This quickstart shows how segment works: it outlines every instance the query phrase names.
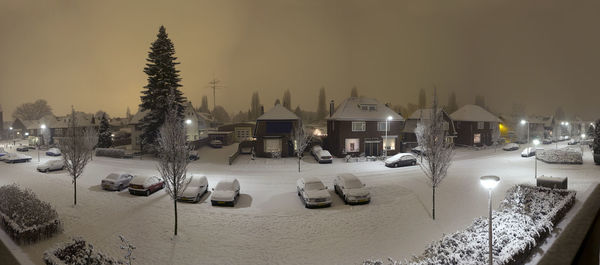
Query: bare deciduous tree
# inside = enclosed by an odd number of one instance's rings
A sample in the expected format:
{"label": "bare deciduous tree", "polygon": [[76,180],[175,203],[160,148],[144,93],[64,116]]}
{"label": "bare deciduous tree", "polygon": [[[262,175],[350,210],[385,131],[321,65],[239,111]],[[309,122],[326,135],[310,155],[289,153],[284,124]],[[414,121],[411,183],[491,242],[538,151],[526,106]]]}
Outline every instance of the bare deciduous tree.
{"label": "bare deciduous tree", "polygon": [[443,113],[438,107],[436,91],[434,87],[433,107],[428,118],[422,116],[415,130],[418,143],[421,147],[425,157],[419,165],[426,176],[432,188],[432,196],[433,200],[432,213],[432,217],[435,221],[435,190],[447,175],[447,170],[451,164],[453,156],[453,144],[445,140],[446,136],[446,131],[444,125]]}
{"label": "bare deciduous tree", "polygon": [[312,135],[307,135],[304,128],[300,123],[298,127],[295,131],[294,134],[294,139],[296,146],[296,154],[298,158],[298,172],[300,172],[300,170],[301,160],[304,152],[310,142],[312,138]]}
{"label": "bare deciduous tree", "polygon": [[25,103],[17,107],[12,116],[16,119],[27,120],[37,120],[41,118],[46,115],[52,114],[52,109],[48,104],[46,100],[40,99],[32,103]]}
{"label": "bare deciduous tree", "polygon": [[157,140],[158,144],[159,157],[158,164],[158,169],[166,184],[166,190],[173,201],[174,205],[174,235],[177,235],[178,220],[177,209],[177,197],[186,187],[189,182],[187,175],[187,167],[189,163],[189,150],[186,141],[186,136],[182,119],[178,118],[174,108],[169,108],[170,110],[167,114],[164,122],[159,131],[159,136]]}
{"label": "bare deciduous tree", "polygon": [[85,167],[91,158],[93,149],[97,142],[98,137],[95,128],[89,127],[84,129],[77,126],[75,111],[73,108],[65,137],[59,141],[59,146],[61,150],[65,166],[70,176],[71,176],[74,189],[74,205],[77,205],[77,180],[83,172]]}

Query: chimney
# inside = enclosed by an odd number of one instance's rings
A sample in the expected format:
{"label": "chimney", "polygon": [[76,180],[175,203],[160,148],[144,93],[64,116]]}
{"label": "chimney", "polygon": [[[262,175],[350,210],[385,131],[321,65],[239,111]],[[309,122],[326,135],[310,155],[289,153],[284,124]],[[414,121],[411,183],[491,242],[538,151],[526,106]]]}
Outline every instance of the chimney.
{"label": "chimney", "polygon": [[330,116],[331,118],[334,112],[334,100],[331,100],[330,103]]}
{"label": "chimney", "polygon": [[261,105],[261,115],[265,114],[264,113],[264,107],[265,106]]}

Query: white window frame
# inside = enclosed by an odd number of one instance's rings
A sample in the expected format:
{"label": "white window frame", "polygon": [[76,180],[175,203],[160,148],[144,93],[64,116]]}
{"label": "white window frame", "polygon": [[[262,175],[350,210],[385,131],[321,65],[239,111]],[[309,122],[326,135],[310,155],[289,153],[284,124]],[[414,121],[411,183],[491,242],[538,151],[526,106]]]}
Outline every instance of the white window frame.
{"label": "white window frame", "polygon": [[[391,125],[390,122],[379,122],[378,121],[377,126],[378,131],[383,132],[387,131],[386,130],[386,128],[389,133]],[[386,127],[387,125],[387,129]]]}
{"label": "white window frame", "polygon": [[[360,152],[360,139],[358,138],[346,138],[344,143],[345,151],[346,152]],[[355,148],[354,150],[350,150],[350,148],[349,148],[351,143],[355,143]]]}
{"label": "white window frame", "polygon": [[480,130],[484,129],[484,122],[482,121],[478,122],[477,123],[477,129]]}
{"label": "white window frame", "polygon": [[366,122],[364,121],[358,121],[354,122],[353,120],[352,125],[352,131],[355,132],[362,132],[366,131]]}

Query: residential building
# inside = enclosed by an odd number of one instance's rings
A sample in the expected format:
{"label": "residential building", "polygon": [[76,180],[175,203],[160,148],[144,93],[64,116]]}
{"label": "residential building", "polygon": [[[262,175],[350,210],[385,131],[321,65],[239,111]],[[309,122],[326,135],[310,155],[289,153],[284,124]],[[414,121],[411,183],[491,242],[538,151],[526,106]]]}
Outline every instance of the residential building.
{"label": "residential building", "polygon": [[302,128],[302,121],[298,116],[280,104],[274,105],[274,107],[257,118],[256,125],[254,131],[254,138],[256,139],[255,150],[255,154],[260,157],[288,157],[294,155],[296,147],[294,136],[297,131]]}
{"label": "residential building", "polygon": [[449,116],[454,122],[454,126],[457,133],[455,140],[455,145],[474,146],[491,145],[500,138],[499,124],[501,121],[498,117],[477,105],[465,105]]}
{"label": "residential building", "polygon": [[[433,109],[430,108],[426,109],[418,109],[406,120],[405,125],[403,131],[403,141],[406,147],[411,148],[417,146],[417,137],[415,133],[415,130],[422,119],[422,121],[427,123],[431,121],[431,114]],[[440,109],[438,111],[442,113],[443,121],[443,125],[445,137],[447,142],[453,142],[457,134],[452,120],[449,115],[444,110]]]}

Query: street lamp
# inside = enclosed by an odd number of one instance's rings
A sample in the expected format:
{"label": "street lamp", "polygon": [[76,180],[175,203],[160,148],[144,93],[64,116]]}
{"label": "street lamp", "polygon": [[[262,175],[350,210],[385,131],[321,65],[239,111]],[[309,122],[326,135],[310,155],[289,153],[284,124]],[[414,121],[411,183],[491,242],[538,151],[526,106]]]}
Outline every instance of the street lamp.
{"label": "street lamp", "polygon": [[388,116],[386,120],[386,136],[383,147],[384,147],[384,153],[385,157],[387,157],[387,153],[388,147],[386,144],[386,142],[389,146],[388,139],[389,121],[390,121],[394,118],[392,116]]}
{"label": "street lamp", "polygon": [[534,158],[535,162],[535,178],[537,178],[537,147],[540,143],[541,142],[537,139],[535,139],[534,138],[533,143],[535,147],[535,160]]}
{"label": "street lamp", "polygon": [[193,122],[189,119],[188,119],[184,122],[188,125],[189,125]]}
{"label": "street lamp", "polygon": [[[40,162],[40,147],[39,136],[38,139],[37,144],[38,158],[38,162]],[[43,132],[46,127],[46,125],[45,124],[41,124],[40,129],[41,127],[41,136],[43,141],[43,134],[44,134]]]}
{"label": "street lamp", "polygon": [[524,125],[527,124],[527,144],[529,144],[529,129],[530,125],[529,127],[529,122],[523,119],[522,119],[520,123],[522,124],[520,125]]}
{"label": "street lamp", "polygon": [[492,234],[492,190],[496,187],[500,180],[501,179],[497,176],[493,176],[489,175],[490,176],[484,176],[480,177],[480,183],[484,188],[488,189],[489,194],[488,199],[489,217],[488,221],[489,225],[489,240],[488,238],[489,244],[489,265],[493,265],[492,248],[492,239],[493,241]]}

